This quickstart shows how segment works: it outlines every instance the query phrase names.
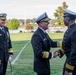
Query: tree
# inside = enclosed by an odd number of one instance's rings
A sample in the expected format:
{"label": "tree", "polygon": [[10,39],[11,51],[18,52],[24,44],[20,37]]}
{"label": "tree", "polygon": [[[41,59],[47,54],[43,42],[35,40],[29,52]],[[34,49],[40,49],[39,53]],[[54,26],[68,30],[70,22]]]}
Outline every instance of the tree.
{"label": "tree", "polygon": [[12,30],[17,30],[19,28],[20,24],[20,23],[17,19],[13,18],[15,19],[10,20],[8,23],[7,27]]}
{"label": "tree", "polygon": [[55,25],[56,26],[64,26],[63,17],[62,19],[63,14],[63,10],[66,8],[68,8],[68,4],[67,6],[66,2],[61,3],[64,5],[58,7],[55,11],[54,15],[56,20]]}
{"label": "tree", "polygon": [[31,23],[34,23],[36,19],[37,18],[33,18],[32,20],[31,18]]}
{"label": "tree", "polygon": [[31,22],[30,19],[26,19],[26,24],[29,24]]}
{"label": "tree", "polygon": [[33,29],[33,25],[31,24],[26,24],[25,29],[28,30]]}
{"label": "tree", "polygon": [[26,24],[33,23],[35,23],[33,22],[37,19],[35,18],[31,19],[26,19]]}

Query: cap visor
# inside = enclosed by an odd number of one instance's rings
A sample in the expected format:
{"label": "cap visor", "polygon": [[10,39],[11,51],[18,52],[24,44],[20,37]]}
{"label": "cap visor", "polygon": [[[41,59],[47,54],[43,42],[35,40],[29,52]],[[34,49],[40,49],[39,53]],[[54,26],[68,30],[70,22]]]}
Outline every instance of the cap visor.
{"label": "cap visor", "polygon": [[46,19],[42,19],[41,21],[50,21],[52,19],[48,18],[44,18]]}

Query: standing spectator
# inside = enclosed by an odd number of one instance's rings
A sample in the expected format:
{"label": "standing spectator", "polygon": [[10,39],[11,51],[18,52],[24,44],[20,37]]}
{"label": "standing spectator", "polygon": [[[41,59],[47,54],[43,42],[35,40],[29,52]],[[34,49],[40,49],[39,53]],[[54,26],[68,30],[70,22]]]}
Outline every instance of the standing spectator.
{"label": "standing spectator", "polygon": [[7,14],[5,13],[0,13],[0,75],[6,75],[7,64],[10,57],[10,60],[13,56],[12,45],[11,44],[10,35],[7,27],[5,27],[6,19]]}

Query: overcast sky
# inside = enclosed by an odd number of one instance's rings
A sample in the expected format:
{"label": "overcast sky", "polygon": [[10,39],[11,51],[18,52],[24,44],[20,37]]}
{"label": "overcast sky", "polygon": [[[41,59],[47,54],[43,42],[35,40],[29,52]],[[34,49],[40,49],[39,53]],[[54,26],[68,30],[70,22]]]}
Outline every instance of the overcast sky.
{"label": "overcast sky", "polygon": [[76,12],[76,0],[0,0],[0,13],[4,12],[7,13],[8,16],[6,17],[9,19],[15,18],[20,19],[35,18],[36,18],[40,15],[45,12],[47,12],[47,13],[50,18],[54,18],[54,14],[53,13],[55,12],[55,8],[56,10],[58,6],[62,6],[62,3],[65,1],[69,7],[67,8],[70,9]]}

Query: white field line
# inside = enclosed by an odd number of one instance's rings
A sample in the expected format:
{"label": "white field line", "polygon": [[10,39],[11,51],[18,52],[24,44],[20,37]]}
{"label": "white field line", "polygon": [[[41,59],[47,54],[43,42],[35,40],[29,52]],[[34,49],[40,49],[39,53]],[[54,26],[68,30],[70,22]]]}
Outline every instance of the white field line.
{"label": "white field line", "polygon": [[30,42],[29,40],[24,46],[23,48],[22,46],[22,48],[16,57],[12,62],[11,64],[13,65],[17,60],[22,52],[25,48]]}

